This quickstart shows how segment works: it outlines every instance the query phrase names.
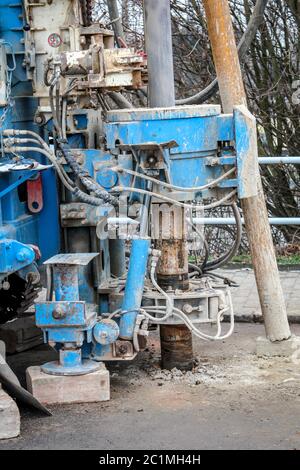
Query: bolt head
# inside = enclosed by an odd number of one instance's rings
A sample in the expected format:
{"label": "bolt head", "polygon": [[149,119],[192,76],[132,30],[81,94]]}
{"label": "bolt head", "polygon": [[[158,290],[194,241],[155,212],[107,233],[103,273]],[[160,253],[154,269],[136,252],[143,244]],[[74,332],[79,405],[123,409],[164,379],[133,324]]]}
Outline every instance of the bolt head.
{"label": "bolt head", "polygon": [[184,313],[189,314],[191,314],[193,312],[193,308],[192,305],[188,304],[185,304],[182,309]]}
{"label": "bolt head", "polygon": [[64,309],[60,306],[57,306],[53,311],[52,315],[55,320],[61,320],[65,318],[66,318],[66,313]]}
{"label": "bolt head", "polygon": [[27,260],[29,256],[29,252],[26,250],[23,249],[21,250],[17,253],[16,258],[19,262],[23,262]]}

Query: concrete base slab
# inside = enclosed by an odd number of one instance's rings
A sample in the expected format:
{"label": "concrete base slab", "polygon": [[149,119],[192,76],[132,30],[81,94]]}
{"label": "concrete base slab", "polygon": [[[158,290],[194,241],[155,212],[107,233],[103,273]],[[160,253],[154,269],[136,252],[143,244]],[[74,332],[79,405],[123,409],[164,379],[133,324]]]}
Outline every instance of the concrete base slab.
{"label": "concrete base slab", "polygon": [[287,357],[294,357],[296,356],[300,358],[300,336],[292,336],[290,339],[282,341],[275,342],[271,342],[271,341],[264,337],[258,337],[256,341],[256,353],[258,357],[265,357],[263,356],[272,357],[276,356]]}
{"label": "concrete base slab", "polygon": [[35,324],[35,319],[34,314],[33,316],[22,318],[16,319],[13,321],[0,326],[0,340],[4,341],[6,345],[6,352],[9,354],[13,354],[25,351],[39,345],[43,344],[43,334],[41,329],[37,328]]}
{"label": "concrete base slab", "polygon": [[100,369],[92,373],[80,376],[60,376],[50,375],[42,372],[40,367],[34,366],[27,369],[26,373],[27,387],[29,392],[43,404],[47,405],[56,404],[89,403],[107,401],[110,399],[110,386],[109,373],[104,364],[101,364]]}

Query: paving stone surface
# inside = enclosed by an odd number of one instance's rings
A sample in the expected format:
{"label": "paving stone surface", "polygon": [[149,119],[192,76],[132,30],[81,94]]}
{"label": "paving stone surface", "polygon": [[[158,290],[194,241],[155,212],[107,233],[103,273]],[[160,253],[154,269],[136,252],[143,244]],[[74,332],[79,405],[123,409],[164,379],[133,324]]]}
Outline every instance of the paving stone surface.
{"label": "paving stone surface", "polygon": [[[236,288],[232,288],[232,293],[235,316],[237,321],[262,321],[262,317],[253,269],[247,268],[242,268],[240,269],[229,269],[219,270],[218,273],[231,279],[240,286]],[[280,276],[284,293],[289,318],[291,322],[300,323],[300,273],[299,269],[294,271],[280,271]]]}

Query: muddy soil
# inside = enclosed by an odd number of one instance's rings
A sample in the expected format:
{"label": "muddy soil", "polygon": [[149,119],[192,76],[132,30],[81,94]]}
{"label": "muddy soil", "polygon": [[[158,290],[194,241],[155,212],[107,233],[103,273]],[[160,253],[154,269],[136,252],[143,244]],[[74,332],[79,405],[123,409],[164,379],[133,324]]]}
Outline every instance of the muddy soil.
{"label": "muddy soil", "polygon": [[[111,373],[111,400],[102,404],[57,406],[52,406],[53,417],[45,418],[30,410],[22,408],[22,433],[21,438],[0,442],[0,449],[215,449],[300,449],[300,361],[282,358],[267,359],[257,358],[254,353],[256,337],[264,334],[263,325],[238,324],[232,337],[219,343],[209,343],[194,339],[195,362],[193,371],[184,373],[176,369],[170,371],[160,370],[160,352],[158,335],[154,333],[150,338],[147,350],[142,353],[131,363],[116,363],[107,365]],[[44,346],[28,352],[8,358],[10,363],[23,381],[25,368],[29,365],[40,364],[52,358],[54,353]],[[294,333],[300,334],[300,325],[294,325]]]}

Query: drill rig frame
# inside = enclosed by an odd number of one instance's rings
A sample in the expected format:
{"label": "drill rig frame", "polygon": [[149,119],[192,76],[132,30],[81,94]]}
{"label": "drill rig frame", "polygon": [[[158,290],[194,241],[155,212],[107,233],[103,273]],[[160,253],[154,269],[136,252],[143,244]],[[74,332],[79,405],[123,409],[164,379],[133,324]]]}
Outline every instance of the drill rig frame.
{"label": "drill rig frame", "polygon": [[[14,289],[12,276],[23,277],[38,283],[43,262],[47,271],[47,299],[36,305],[37,324],[44,332],[45,341],[59,350],[59,361],[42,366],[43,373],[58,375],[82,375],[97,369],[99,362],[109,360],[132,360],[143,347],[151,325],[184,325],[202,340],[222,340],[233,332],[233,311],[229,287],[212,276],[212,269],[220,266],[236,253],[239,241],[222,257],[214,263],[208,260],[191,275],[188,254],[188,227],[194,227],[194,214],[222,205],[232,205],[239,228],[241,222],[236,200],[257,195],[257,148],[255,119],[244,106],[237,106],[232,114],[222,114],[220,107],[214,105],[113,109],[112,100],[116,92],[139,90],[147,84],[147,67],[145,54],[126,47],[116,49],[113,32],[91,21],[90,3],[75,0],[23,1],[13,6],[6,0],[0,0],[0,36],[1,77],[0,94],[0,132],[1,136],[0,189],[1,216],[0,227],[0,280],[6,293]],[[231,324],[226,334],[221,333],[221,322],[225,314],[230,316]],[[208,335],[199,328],[205,323],[216,325],[216,334]],[[129,265],[125,270],[126,243],[131,245]]]}

